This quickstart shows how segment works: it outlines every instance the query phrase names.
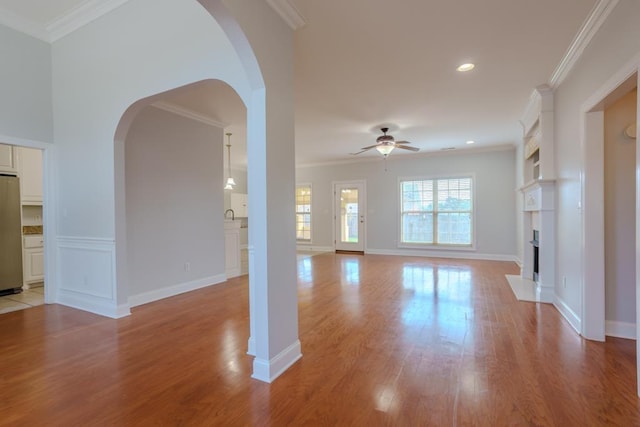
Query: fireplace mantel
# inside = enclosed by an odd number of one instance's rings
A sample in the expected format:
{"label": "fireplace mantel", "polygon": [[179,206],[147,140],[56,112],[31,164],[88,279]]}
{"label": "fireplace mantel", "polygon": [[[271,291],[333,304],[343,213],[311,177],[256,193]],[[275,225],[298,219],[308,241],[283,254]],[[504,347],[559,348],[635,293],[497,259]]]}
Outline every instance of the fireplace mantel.
{"label": "fireplace mantel", "polygon": [[539,179],[531,181],[520,188],[520,190],[524,195],[524,211],[554,210],[554,200],[555,180],[547,180]]}

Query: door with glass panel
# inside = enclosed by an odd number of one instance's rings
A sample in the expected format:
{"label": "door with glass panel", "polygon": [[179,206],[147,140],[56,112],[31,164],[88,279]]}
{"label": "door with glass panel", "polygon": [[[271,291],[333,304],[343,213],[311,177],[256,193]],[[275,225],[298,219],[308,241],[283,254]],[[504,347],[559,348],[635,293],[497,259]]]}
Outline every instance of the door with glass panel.
{"label": "door with glass panel", "polygon": [[365,244],[365,208],[364,204],[365,196],[365,187],[364,182],[359,181],[357,182],[343,182],[334,184],[335,208],[335,250],[353,251],[364,252]]}

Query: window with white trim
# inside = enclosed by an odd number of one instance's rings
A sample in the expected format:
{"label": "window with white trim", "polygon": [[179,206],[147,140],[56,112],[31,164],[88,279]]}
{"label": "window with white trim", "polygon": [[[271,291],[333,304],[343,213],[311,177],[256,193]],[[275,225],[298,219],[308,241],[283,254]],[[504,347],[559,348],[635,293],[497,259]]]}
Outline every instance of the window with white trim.
{"label": "window with white trim", "polygon": [[311,243],[311,185],[298,185],[296,188],[295,202],[296,206],[296,237],[297,241]]}
{"label": "window with white trim", "polygon": [[400,180],[401,204],[401,223],[400,240],[401,244],[456,246],[467,247],[472,245],[473,227],[473,178],[469,176],[462,177],[441,178],[414,180]]}

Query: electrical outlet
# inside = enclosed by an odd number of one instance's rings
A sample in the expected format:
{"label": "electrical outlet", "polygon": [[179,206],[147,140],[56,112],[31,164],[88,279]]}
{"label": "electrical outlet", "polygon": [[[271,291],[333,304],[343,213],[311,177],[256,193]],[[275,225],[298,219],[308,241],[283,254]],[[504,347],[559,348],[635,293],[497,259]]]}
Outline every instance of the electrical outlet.
{"label": "electrical outlet", "polygon": [[567,280],[566,281],[566,276],[563,276],[562,280],[563,288],[566,288],[566,284]]}
{"label": "electrical outlet", "polygon": [[191,268],[190,262],[185,262],[184,267],[185,272],[189,272]]}

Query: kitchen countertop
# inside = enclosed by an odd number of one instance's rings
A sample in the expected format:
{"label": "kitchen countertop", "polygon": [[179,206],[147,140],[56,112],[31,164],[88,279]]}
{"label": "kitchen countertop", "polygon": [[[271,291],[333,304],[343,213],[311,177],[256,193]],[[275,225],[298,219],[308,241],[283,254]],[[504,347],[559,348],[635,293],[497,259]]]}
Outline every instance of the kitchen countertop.
{"label": "kitchen countertop", "polygon": [[42,224],[37,226],[24,226],[22,227],[22,231],[23,235],[32,235],[43,234],[43,228]]}

